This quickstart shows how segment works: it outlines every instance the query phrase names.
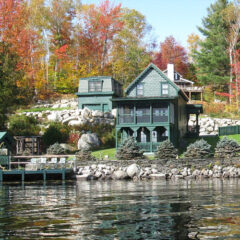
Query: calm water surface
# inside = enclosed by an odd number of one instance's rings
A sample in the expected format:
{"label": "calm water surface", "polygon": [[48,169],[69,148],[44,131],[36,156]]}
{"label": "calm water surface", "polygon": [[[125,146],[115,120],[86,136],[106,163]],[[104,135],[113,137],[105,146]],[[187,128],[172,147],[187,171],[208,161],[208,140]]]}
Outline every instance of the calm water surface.
{"label": "calm water surface", "polygon": [[27,184],[23,185],[6,184],[0,185],[0,239],[116,239],[187,239],[190,232],[198,232],[198,239],[240,239],[240,179],[233,180],[185,181],[156,181],[132,182],[128,181],[110,182],[55,182],[44,185],[38,184]]}

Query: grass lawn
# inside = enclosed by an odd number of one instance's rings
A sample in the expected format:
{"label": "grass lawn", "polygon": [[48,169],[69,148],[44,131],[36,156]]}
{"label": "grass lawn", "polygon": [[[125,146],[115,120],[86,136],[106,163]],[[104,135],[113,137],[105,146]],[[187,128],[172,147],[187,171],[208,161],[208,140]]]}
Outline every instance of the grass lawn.
{"label": "grass lawn", "polygon": [[108,155],[109,159],[115,159],[116,148],[112,148],[108,149],[105,149],[93,151],[92,154],[93,156],[99,159],[104,158],[105,155]]}
{"label": "grass lawn", "polygon": [[[236,134],[234,135],[228,135],[227,137],[236,141],[236,143],[237,141],[239,145],[240,143],[240,134]],[[222,139],[224,136],[219,137]]]}

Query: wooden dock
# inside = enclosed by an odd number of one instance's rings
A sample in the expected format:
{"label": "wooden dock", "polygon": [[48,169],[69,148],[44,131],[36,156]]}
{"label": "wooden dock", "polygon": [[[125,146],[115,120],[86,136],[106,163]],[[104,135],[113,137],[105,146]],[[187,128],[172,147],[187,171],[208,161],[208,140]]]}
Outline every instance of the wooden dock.
{"label": "wooden dock", "polygon": [[28,181],[41,180],[45,181],[50,179],[57,180],[64,180],[68,178],[72,178],[74,174],[74,173],[73,169],[68,169],[64,168],[62,169],[49,169],[35,170],[37,171],[31,170],[27,170],[29,171],[23,170],[0,170],[0,182],[7,181]]}

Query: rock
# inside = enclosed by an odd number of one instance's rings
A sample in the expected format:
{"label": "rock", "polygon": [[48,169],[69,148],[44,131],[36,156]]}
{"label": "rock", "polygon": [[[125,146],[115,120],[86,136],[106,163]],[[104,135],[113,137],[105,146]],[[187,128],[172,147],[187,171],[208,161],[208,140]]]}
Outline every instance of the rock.
{"label": "rock", "polygon": [[127,173],[130,178],[133,178],[134,176],[138,176],[140,172],[141,169],[140,168],[137,164],[133,164],[127,167]]}
{"label": "rock", "polygon": [[91,115],[91,110],[87,109],[89,108],[85,108],[82,110],[82,114],[83,118],[88,119]]}
{"label": "rock", "polygon": [[76,175],[77,180],[87,180],[89,175],[87,174],[83,174],[85,175]]}
{"label": "rock", "polygon": [[167,177],[167,175],[162,173],[158,173],[160,174],[152,174],[148,175],[151,177],[149,178],[156,179],[166,179]]}
{"label": "rock", "polygon": [[102,175],[102,172],[98,171],[95,172],[95,177],[99,178],[102,177],[103,173]]}
{"label": "rock", "polygon": [[112,175],[112,178],[116,180],[121,180],[129,178],[128,177],[128,175],[125,171],[121,170],[116,170],[118,171],[114,171]]}
{"label": "rock", "polygon": [[[67,118],[64,117],[64,121],[63,119],[62,123],[67,123],[74,120],[78,120],[78,117],[76,116],[72,116]],[[68,116],[69,116],[69,115],[68,114]]]}
{"label": "rock", "polygon": [[96,111],[92,111],[92,116],[95,117],[103,117],[104,114],[102,114],[104,113],[98,110],[94,110]]}
{"label": "rock", "polygon": [[62,143],[59,145],[68,152],[75,152],[77,149],[68,144]]}
{"label": "rock", "polygon": [[60,120],[60,116],[59,116],[58,112],[51,112],[50,116],[49,114],[47,118],[49,121],[59,121]]}
{"label": "rock", "polygon": [[78,126],[82,124],[84,122],[81,120],[73,120],[69,121],[68,125],[71,126]]}
{"label": "rock", "polygon": [[78,149],[81,150],[88,150],[96,148],[100,146],[100,142],[96,134],[94,133],[86,133],[88,134],[83,134],[79,140],[78,143]]}
{"label": "rock", "polygon": [[88,182],[90,180],[97,180],[98,178],[97,177],[93,175],[89,175],[87,178]]}

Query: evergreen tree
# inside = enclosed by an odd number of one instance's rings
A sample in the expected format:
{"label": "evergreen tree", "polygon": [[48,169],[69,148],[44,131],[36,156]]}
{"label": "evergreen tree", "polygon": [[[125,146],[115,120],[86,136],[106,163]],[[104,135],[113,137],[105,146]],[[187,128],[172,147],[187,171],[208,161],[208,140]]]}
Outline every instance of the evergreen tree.
{"label": "evergreen tree", "polygon": [[227,83],[229,79],[230,63],[229,65],[228,48],[227,38],[228,32],[228,25],[223,15],[223,11],[229,6],[228,0],[218,0],[208,8],[208,16],[202,19],[203,27],[199,27],[199,31],[204,35],[205,39],[200,42],[200,51],[196,51],[193,57],[196,64],[197,69],[197,74],[198,78],[202,84],[208,84],[216,86],[223,85]]}
{"label": "evergreen tree", "polygon": [[21,79],[22,75],[21,71],[18,70],[18,57],[14,54],[13,54],[9,51],[9,47],[4,43],[0,41],[0,130],[4,129],[4,124],[6,120],[6,116],[10,111],[17,98],[17,94],[18,90],[17,85],[17,81]]}

